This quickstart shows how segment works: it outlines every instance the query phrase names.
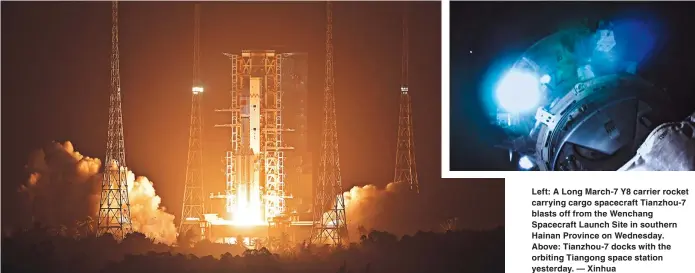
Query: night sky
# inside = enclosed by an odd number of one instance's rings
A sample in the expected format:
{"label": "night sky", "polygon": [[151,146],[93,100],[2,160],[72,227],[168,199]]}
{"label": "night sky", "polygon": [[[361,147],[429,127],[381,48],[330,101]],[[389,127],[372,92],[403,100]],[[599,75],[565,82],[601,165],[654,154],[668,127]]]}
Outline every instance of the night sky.
{"label": "night sky", "polygon": [[[18,197],[16,190],[28,175],[23,168],[30,152],[54,141],[71,141],[81,154],[103,159],[106,147],[110,67],[111,19],[109,2],[2,2],[2,11],[2,204],[3,226],[18,217],[12,208]],[[154,184],[164,206],[179,219],[185,174],[191,94],[192,70],[193,4],[184,2],[121,2],[120,7],[120,61],[127,164],[137,175],[147,176]],[[344,188],[369,184],[383,186],[392,180],[395,157],[401,53],[401,2],[339,2],[334,4],[334,56],[340,155]],[[243,49],[270,47],[309,53],[309,127],[315,160],[318,166],[325,51],[325,3],[249,3],[209,2],[202,5],[201,34],[201,77],[206,87],[203,105],[205,125],[204,129],[205,191],[220,191],[224,189],[222,157],[230,132],[212,125],[226,122],[224,115],[212,109],[228,107],[231,64],[221,52],[239,52]],[[410,6],[410,89],[412,93],[418,170],[423,191],[446,193],[461,204],[451,204],[456,209],[468,208],[473,216],[500,225],[503,218],[503,186],[500,182],[440,179],[440,82],[441,31],[440,4],[435,2],[412,2]],[[488,211],[477,209],[482,205],[490,207]]]}
{"label": "night sky", "polygon": [[638,74],[660,87],[666,88],[674,101],[673,108],[677,115],[685,117],[695,110],[695,67],[693,51],[695,44],[692,37],[693,13],[695,6],[693,2],[535,2],[516,2],[451,2],[451,9],[451,124],[450,141],[452,170],[517,170],[516,164],[509,162],[508,151],[492,147],[503,140],[504,135],[501,129],[493,125],[487,117],[487,111],[482,102],[493,92],[490,88],[501,71],[538,40],[566,26],[574,24],[584,19],[594,20],[617,18],[632,18],[645,19],[658,24],[660,39],[650,58],[638,69]]}

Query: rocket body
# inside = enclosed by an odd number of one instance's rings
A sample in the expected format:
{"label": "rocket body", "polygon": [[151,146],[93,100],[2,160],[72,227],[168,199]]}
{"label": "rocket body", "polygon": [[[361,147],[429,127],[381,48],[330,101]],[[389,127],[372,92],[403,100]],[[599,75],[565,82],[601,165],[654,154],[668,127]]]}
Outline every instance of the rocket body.
{"label": "rocket body", "polygon": [[256,224],[262,222],[261,192],[260,187],[261,171],[261,164],[260,149],[261,145],[260,136],[260,101],[261,77],[251,77],[248,92],[244,92],[241,97],[241,143],[240,150],[235,156],[235,163],[238,164],[235,182],[236,184],[236,208],[233,213],[232,220],[240,224]]}

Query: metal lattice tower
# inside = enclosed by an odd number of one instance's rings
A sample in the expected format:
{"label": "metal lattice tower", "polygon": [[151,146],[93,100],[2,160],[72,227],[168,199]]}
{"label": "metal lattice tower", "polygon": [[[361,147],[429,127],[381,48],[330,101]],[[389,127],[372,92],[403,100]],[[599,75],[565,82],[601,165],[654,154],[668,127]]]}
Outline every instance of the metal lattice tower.
{"label": "metal lattice tower", "polygon": [[104,177],[102,181],[97,236],[107,233],[113,234],[116,239],[123,239],[127,233],[132,231],[129,199],[128,195],[127,174],[124,143],[120,85],[118,31],[118,1],[113,1],[112,6],[112,42],[110,103],[107,148],[105,159]]}
{"label": "metal lattice tower", "polygon": [[205,233],[204,227],[201,227],[201,220],[204,220],[204,204],[203,179],[202,138],[202,125],[201,102],[204,89],[200,77],[200,50],[199,46],[200,24],[200,4],[195,4],[194,13],[194,36],[193,59],[193,76],[192,99],[190,129],[187,168],[184,193],[183,198],[183,206],[179,229],[179,234],[183,234],[192,229],[201,228],[199,235],[204,239]]}
{"label": "metal lattice tower", "polygon": [[333,63],[332,26],[333,21],[332,4],[329,0],[326,8],[327,16],[325,82],[324,97],[324,113],[322,151],[319,173],[319,182],[316,188],[313,209],[313,226],[310,240],[312,244],[330,244],[339,245],[349,241],[347,232],[345,207],[341,182],[336,116]]}
{"label": "metal lattice tower", "polygon": [[402,46],[402,79],[400,91],[400,100],[399,123],[397,146],[396,162],[394,180],[396,182],[408,183],[411,190],[419,193],[419,186],[415,160],[411,99],[408,88],[408,64],[409,54],[408,41],[409,37],[408,32],[408,10],[406,4],[402,18],[402,33],[403,37]]}

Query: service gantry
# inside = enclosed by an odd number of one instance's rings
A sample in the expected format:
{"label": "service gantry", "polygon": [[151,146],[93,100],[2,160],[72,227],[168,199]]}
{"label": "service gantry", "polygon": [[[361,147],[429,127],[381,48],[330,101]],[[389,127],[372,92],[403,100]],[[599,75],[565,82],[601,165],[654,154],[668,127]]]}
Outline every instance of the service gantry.
{"label": "service gantry", "polygon": [[231,114],[231,123],[219,125],[215,127],[230,127],[232,131],[230,146],[226,152],[225,161],[226,190],[224,194],[211,196],[213,198],[224,198],[226,210],[232,221],[240,222],[267,223],[286,212],[285,198],[290,198],[285,191],[285,151],[293,148],[284,145],[282,133],[293,130],[283,128],[282,113],[282,71],[283,55],[271,50],[243,50],[241,54],[224,53],[232,62],[232,87],[230,91],[232,99],[230,108],[214,110],[218,112],[227,112]]}

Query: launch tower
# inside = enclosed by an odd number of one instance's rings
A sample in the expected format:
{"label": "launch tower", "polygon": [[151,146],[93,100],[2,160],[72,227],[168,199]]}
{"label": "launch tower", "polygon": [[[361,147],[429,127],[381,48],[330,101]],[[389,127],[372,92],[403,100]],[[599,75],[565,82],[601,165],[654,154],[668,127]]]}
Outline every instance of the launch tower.
{"label": "launch tower", "polygon": [[104,174],[101,185],[101,191],[99,208],[97,236],[110,232],[118,240],[123,239],[127,233],[132,232],[129,197],[128,197],[127,174],[124,145],[120,82],[118,35],[118,1],[112,1],[112,43],[111,66],[111,83],[109,117],[107,144],[107,149],[104,164]]}
{"label": "launch tower", "polygon": [[409,54],[408,41],[409,37],[408,32],[408,11],[406,2],[403,14],[402,31],[403,31],[402,52],[402,81],[400,89],[400,100],[399,123],[397,146],[396,164],[395,168],[394,181],[409,184],[411,190],[419,193],[419,187],[415,161],[412,116],[411,98],[408,88],[408,68]]}
{"label": "launch tower", "polygon": [[204,90],[200,77],[200,67],[199,63],[200,59],[199,37],[200,23],[200,4],[195,4],[194,13],[194,46],[192,100],[188,156],[186,177],[184,189],[182,214],[179,227],[179,234],[184,234],[190,230],[195,230],[195,234],[199,235],[200,239],[204,239],[206,234],[206,225],[204,221],[205,206],[204,205],[203,179],[202,138],[202,122],[201,103]]}
{"label": "launch tower", "polygon": [[333,66],[332,23],[333,16],[332,11],[332,4],[329,0],[326,7],[327,14],[325,82],[324,95],[324,115],[323,128],[322,151],[319,173],[319,180],[316,188],[313,209],[313,226],[310,239],[312,244],[325,244],[340,245],[344,242],[348,242],[347,225],[340,169],[335,101]]}

